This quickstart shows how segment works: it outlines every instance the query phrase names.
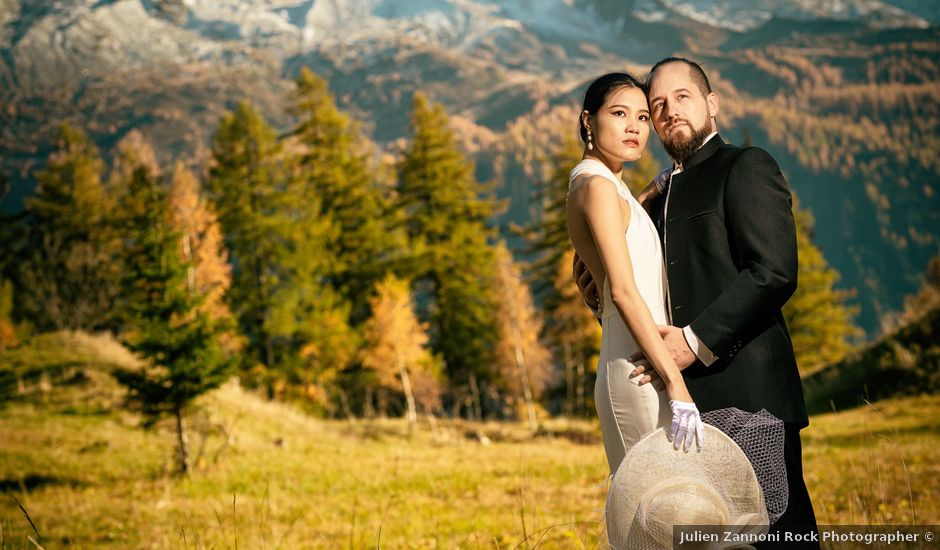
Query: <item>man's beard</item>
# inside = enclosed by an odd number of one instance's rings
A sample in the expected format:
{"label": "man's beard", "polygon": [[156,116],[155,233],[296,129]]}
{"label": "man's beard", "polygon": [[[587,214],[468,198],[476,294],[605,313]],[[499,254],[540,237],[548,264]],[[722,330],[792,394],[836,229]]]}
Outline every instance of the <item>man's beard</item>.
{"label": "man's beard", "polygon": [[707,124],[697,129],[692,127],[691,123],[685,122],[693,132],[688,138],[679,133],[672,138],[662,140],[664,148],[673,160],[681,165],[698,150],[713,130],[711,124]]}

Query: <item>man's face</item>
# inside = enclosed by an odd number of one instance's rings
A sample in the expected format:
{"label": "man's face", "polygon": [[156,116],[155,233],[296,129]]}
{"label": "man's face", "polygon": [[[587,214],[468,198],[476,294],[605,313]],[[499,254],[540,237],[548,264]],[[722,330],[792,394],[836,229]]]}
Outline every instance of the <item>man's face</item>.
{"label": "man's face", "polygon": [[712,93],[706,98],[693,79],[690,67],[680,62],[672,62],[661,66],[655,70],[649,91],[650,106],[653,125],[667,152],[677,162],[683,162],[700,147],[706,137],[714,131],[712,116],[717,115],[718,105],[717,96]]}

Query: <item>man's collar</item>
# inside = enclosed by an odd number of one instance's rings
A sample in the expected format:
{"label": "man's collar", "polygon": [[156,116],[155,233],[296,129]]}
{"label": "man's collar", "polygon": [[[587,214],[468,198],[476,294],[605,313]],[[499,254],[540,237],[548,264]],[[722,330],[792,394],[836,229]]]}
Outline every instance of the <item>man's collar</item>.
{"label": "man's collar", "polygon": [[695,165],[700,163],[713,154],[720,146],[724,144],[717,131],[710,133],[696,152],[691,156],[682,165],[674,164],[674,173],[678,173],[688,169]]}

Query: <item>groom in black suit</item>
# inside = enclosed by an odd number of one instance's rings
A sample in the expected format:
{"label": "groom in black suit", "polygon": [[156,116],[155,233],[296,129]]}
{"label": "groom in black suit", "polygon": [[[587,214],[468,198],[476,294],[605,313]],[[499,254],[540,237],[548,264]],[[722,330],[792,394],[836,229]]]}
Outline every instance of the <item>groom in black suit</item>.
{"label": "groom in black suit", "polygon": [[765,409],[785,423],[784,453],[789,487],[788,509],[771,530],[781,532],[781,544],[763,543],[759,547],[820,547],[816,544],[785,543],[783,533],[804,534],[818,529],[802,473],[800,430],[808,424],[801,383],[790,338],[781,309],[796,289],[798,269],[796,235],[789,188],[773,158],[761,148],[740,148],[724,143],[717,133],[718,96],[711,90],[706,74],[697,63],[681,58],[666,58],[653,67],[646,82],[653,126],[675,164],[668,178],[659,178],[659,193],[647,206],[662,238],[668,282],[668,303],[672,326],[661,328],[662,337],[683,375],[696,405],[702,412],[731,407],[753,412]]}

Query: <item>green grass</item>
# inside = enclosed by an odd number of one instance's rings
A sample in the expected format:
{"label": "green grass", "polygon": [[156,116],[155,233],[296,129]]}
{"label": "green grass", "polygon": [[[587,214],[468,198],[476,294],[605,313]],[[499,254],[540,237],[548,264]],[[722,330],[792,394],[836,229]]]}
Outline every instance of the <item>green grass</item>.
{"label": "green grass", "polygon": [[[189,479],[172,477],[174,439],[169,422],[144,432],[137,416],[120,409],[121,391],[106,374],[84,367],[48,381],[42,392],[36,382],[0,411],[0,548],[36,548],[30,537],[43,547],[172,548],[602,548],[607,468],[596,422],[555,419],[546,422],[548,435],[530,436],[523,425],[438,420],[434,427],[425,418],[410,437],[405,422],[397,419],[351,422],[316,420],[287,405],[267,402],[232,383],[202,398],[189,418],[191,452],[199,458]],[[804,435],[806,477],[821,523],[940,523],[940,508],[934,495],[940,494],[940,396],[922,396],[882,402],[870,407],[814,417]],[[35,523],[34,531],[17,500]]]}

